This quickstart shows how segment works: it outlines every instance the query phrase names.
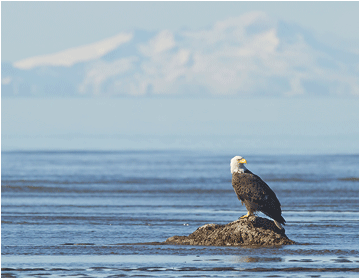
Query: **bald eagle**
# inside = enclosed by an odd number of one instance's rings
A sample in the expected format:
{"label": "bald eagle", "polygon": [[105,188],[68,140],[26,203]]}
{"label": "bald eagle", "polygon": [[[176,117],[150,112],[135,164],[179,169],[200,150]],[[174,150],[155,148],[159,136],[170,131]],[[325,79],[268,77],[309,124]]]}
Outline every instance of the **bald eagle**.
{"label": "bald eagle", "polygon": [[281,224],[285,224],[285,219],[281,215],[281,205],[275,194],[271,189],[261,178],[250,171],[243,165],[248,163],[242,156],[235,156],[231,161],[232,184],[238,198],[246,207],[248,213],[240,218],[247,218],[257,211],[259,211],[272,218],[275,224],[279,229],[283,230]]}

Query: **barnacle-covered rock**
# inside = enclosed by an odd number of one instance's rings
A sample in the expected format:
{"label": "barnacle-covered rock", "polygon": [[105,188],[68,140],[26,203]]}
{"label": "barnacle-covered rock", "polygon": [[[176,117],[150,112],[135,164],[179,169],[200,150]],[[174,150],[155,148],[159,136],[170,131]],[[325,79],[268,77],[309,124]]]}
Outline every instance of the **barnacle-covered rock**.
{"label": "barnacle-covered rock", "polygon": [[254,216],[250,216],[250,217],[234,221],[225,225],[209,224],[202,226],[188,236],[174,236],[169,238],[164,242],[167,244],[190,245],[222,246],[247,246],[251,245],[260,246],[270,246],[279,245],[294,244],[295,242],[289,239],[285,234],[285,230],[281,230],[270,220],[265,218]]}

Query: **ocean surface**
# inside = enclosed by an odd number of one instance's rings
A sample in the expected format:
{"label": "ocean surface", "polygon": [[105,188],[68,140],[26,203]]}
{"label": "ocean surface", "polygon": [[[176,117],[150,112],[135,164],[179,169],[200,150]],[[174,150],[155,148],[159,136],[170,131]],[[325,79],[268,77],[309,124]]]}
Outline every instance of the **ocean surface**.
{"label": "ocean surface", "polygon": [[[1,165],[1,259],[2,277],[247,277],[359,277],[359,155],[323,155],[255,156],[244,154],[219,154],[211,152],[176,151],[54,152],[2,152]],[[286,235],[297,244],[277,247],[219,247],[163,245],[166,239],[175,235],[187,235],[207,223],[225,224],[235,220],[246,213],[246,209],[238,200],[231,185],[230,160],[234,155],[241,155],[247,159],[249,169],[263,178],[275,192],[281,203],[286,224]]]}

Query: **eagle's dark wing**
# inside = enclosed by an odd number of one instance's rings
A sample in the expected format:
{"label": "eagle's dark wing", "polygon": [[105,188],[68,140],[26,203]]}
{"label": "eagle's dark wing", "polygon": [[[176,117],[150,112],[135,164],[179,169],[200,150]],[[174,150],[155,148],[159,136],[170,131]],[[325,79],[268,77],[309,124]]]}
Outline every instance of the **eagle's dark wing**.
{"label": "eagle's dark wing", "polygon": [[232,184],[236,194],[241,201],[245,203],[247,210],[251,212],[260,211],[280,223],[284,224],[285,222],[284,218],[281,215],[281,207],[280,203],[275,194],[267,184],[258,176],[250,172],[246,173],[234,173],[232,179]]}

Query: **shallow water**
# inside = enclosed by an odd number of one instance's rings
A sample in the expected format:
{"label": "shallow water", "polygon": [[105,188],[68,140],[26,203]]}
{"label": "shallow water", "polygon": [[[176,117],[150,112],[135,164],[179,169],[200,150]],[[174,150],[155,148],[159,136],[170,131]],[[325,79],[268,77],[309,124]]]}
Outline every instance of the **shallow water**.
{"label": "shallow water", "polygon": [[282,205],[287,236],[298,244],[278,247],[219,247],[163,245],[163,241],[174,235],[187,235],[206,223],[226,224],[246,213],[245,207],[239,202],[232,188],[229,161],[236,154],[219,154],[200,152],[158,151],[130,152],[2,152],[2,277],[199,277],[359,277],[359,163],[357,155],[300,156],[245,156],[250,170],[263,178],[276,193]]}

